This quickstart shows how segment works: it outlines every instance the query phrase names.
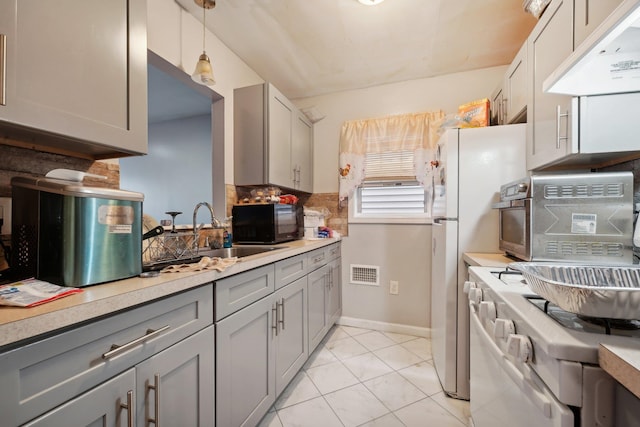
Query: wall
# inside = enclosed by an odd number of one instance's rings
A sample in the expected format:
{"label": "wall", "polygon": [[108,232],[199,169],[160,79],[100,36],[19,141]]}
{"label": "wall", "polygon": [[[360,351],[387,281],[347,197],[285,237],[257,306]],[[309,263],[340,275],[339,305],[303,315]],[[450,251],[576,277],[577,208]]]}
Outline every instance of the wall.
{"label": "wall", "polygon": [[[173,0],[154,0],[147,2],[147,21],[148,49],[157,54],[170,63],[190,74],[194,69],[199,56],[202,52],[202,24]],[[224,98],[224,150],[225,184],[233,183],[233,142],[234,138],[233,127],[233,89],[265,82],[264,80],[216,37],[207,30],[205,43],[207,53],[212,63],[216,84],[211,88]]]}
{"label": "wall", "polygon": [[[192,212],[197,203],[203,201],[212,202],[212,181],[211,166],[212,162],[211,123],[210,114],[182,119],[170,120],[149,125],[149,152],[147,156],[120,159],[120,184],[122,188],[135,190],[145,194],[144,211],[158,220],[171,218],[164,212],[171,211],[179,211],[184,213],[176,218],[176,224],[192,224]],[[202,208],[198,214],[198,223],[210,224],[210,215]]]}
{"label": "wall", "polygon": [[[343,316],[377,322],[406,325],[422,328],[430,328],[430,301],[431,287],[430,274],[431,227],[427,225],[388,225],[348,224],[348,236],[343,239],[342,263],[343,267]],[[314,124],[314,193],[318,193],[337,202],[338,182],[338,153],[340,129],[344,121],[423,111],[442,110],[448,113],[456,113],[459,105],[473,100],[487,97],[503,77],[506,67],[496,67],[487,69],[416,80],[309,98],[293,100],[299,108],[314,107],[327,117]],[[380,265],[381,287],[372,287],[350,284],[349,279],[349,268],[350,264]],[[389,295],[389,280],[400,281],[399,295]]]}

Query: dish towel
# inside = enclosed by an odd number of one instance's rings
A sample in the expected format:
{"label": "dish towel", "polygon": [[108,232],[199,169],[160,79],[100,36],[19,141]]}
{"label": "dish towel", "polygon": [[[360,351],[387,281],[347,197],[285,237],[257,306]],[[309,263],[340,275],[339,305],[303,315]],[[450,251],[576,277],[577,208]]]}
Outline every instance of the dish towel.
{"label": "dish towel", "polygon": [[215,257],[213,258],[204,256],[199,262],[195,263],[174,265],[168,266],[161,270],[162,273],[168,273],[191,272],[207,270],[216,270],[220,272],[224,271],[227,268],[237,263],[238,259],[237,257],[223,258]]}

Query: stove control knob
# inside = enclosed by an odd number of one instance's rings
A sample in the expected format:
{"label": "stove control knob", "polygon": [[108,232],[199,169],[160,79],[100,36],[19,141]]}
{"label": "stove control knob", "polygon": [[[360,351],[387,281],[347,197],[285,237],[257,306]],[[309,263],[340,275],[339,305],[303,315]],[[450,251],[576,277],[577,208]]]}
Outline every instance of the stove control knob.
{"label": "stove control knob", "polygon": [[469,301],[476,304],[477,306],[482,300],[482,289],[480,288],[470,288],[469,291]]}
{"label": "stove control knob", "polygon": [[500,339],[507,340],[510,335],[515,334],[515,326],[513,321],[508,319],[503,319],[499,318],[495,321],[493,333],[495,339]]}
{"label": "stove control knob", "polygon": [[479,286],[475,283],[477,282],[469,281],[465,281],[463,289],[463,291],[465,294],[469,294],[470,289],[475,288],[476,288]]}
{"label": "stove control knob", "polygon": [[479,316],[481,320],[486,320],[495,321],[497,316],[496,308],[494,302],[490,301],[482,301],[479,305]]}
{"label": "stove control knob", "polygon": [[532,359],[533,351],[532,345],[530,340],[527,336],[518,334],[512,334],[508,336],[507,345],[507,353],[514,358],[514,359],[523,363],[527,363]]}

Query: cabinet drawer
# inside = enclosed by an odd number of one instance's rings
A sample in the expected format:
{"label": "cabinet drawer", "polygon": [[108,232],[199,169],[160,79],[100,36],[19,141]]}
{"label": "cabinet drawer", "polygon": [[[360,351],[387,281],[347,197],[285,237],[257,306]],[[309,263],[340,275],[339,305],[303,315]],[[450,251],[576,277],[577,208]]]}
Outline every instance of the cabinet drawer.
{"label": "cabinet drawer", "polygon": [[301,254],[275,263],[275,289],[278,289],[306,275],[307,271],[307,265],[308,261],[307,254]]}
{"label": "cabinet drawer", "polygon": [[275,280],[274,265],[273,264],[244,272],[215,282],[215,322],[258,300],[274,292],[275,288]]}
{"label": "cabinet drawer", "polygon": [[[132,309],[67,331],[4,353],[0,357],[0,410],[7,425],[19,425],[36,417],[101,383],[211,324],[213,317],[213,286],[207,285]],[[110,352],[112,345],[121,346],[121,351]]]}
{"label": "cabinet drawer", "polygon": [[310,272],[326,264],[328,260],[327,258],[328,252],[327,254],[326,248],[321,248],[314,250],[307,253],[308,261],[308,271]]}
{"label": "cabinet drawer", "polygon": [[335,243],[331,245],[326,247],[325,250],[327,255],[327,261],[330,261],[334,259],[342,257],[341,256],[341,244],[339,243]]}

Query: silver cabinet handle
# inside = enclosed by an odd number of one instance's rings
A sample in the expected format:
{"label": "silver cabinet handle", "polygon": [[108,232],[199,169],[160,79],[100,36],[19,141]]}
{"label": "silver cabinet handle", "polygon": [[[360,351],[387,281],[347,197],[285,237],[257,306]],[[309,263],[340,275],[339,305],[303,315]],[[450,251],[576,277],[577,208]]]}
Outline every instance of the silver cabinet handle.
{"label": "silver cabinet handle", "polygon": [[277,301],[275,307],[272,306],[272,329],[275,330],[275,334],[276,338],[278,336],[277,317],[277,310],[278,304]]}
{"label": "silver cabinet handle", "polygon": [[168,325],[166,325],[161,328],[156,330],[147,329],[146,334],[127,343],[122,345],[113,344],[108,352],[104,353],[102,356],[103,359],[107,359],[111,358],[128,350],[134,347],[167,331],[171,327]]}
{"label": "silver cabinet handle", "polygon": [[508,102],[507,104],[508,99],[507,98],[503,98],[501,103],[502,115],[502,123],[499,124],[507,124],[508,122]]}
{"label": "silver cabinet handle", "polygon": [[[563,140],[567,141],[568,139],[568,120],[569,114],[568,110],[566,113],[561,113],[561,106],[557,104],[556,115],[556,149],[560,149],[560,141]],[[563,137],[560,136],[560,124],[561,118],[566,118],[567,120],[567,135]]]}
{"label": "silver cabinet handle", "polygon": [[160,411],[159,409],[160,401],[160,375],[155,373],[154,378],[154,385],[148,385],[148,389],[154,390],[154,418],[149,418],[147,422],[152,423],[157,427],[160,427],[160,419],[159,415]]}
{"label": "silver cabinet handle", "polygon": [[278,322],[281,326],[281,330],[285,330],[285,301],[284,297],[283,297],[280,302],[276,302],[277,307],[279,305],[281,309],[281,316],[278,320]]}
{"label": "silver cabinet handle", "polygon": [[134,414],[133,395],[133,391],[129,390],[127,393],[127,402],[126,404],[120,403],[120,407],[127,410],[127,427],[133,427],[134,419]]}
{"label": "silver cabinet handle", "polygon": [[6,105],[6,35],[0,33],[0,105]]}

